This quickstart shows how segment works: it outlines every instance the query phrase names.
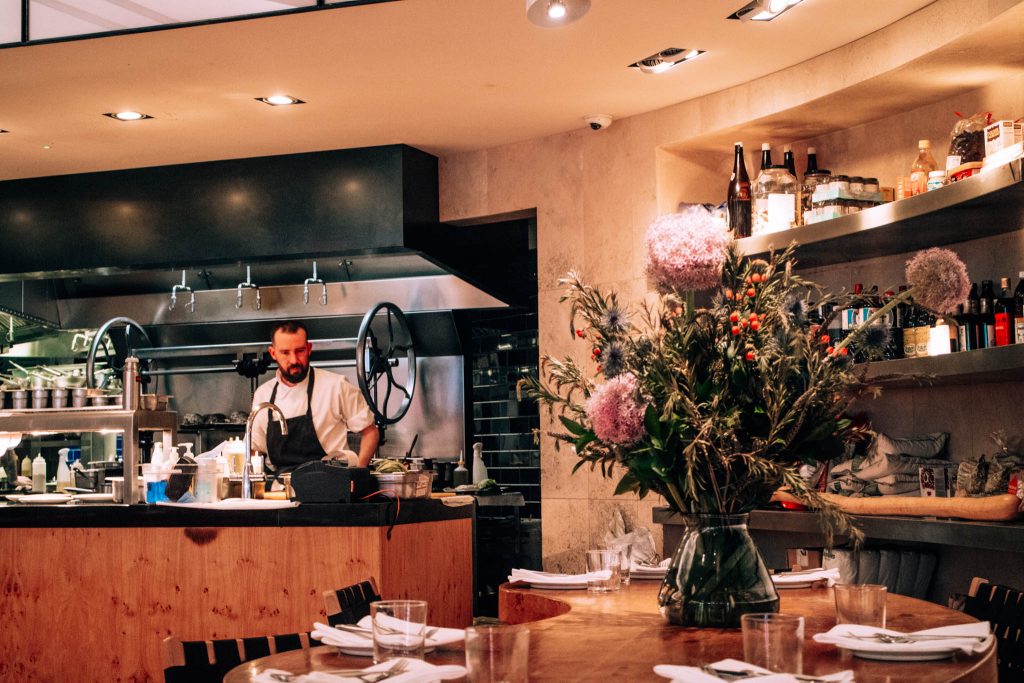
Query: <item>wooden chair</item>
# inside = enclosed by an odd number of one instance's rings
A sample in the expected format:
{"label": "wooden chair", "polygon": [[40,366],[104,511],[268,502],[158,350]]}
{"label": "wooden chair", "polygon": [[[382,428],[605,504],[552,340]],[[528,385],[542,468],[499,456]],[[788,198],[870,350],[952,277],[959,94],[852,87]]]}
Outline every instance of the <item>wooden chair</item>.
{"label": "wooden chair", "polygon": [[220,683],[228,671],[242,663],[275,653],[308,648],[322,645],[307,632],[234,639],[183,641],[173,636],[163,640],[164,675],[165,683]]}
{"label": "wooden chair", "polygon": [[370,614],[370,602],[382,600],[374,580],[371,576],[368,580],[336,590],[323,592],[328,624],[332,626],[339,624],[355,624],[361,619]]}
{"label": "wooden chair", "polygon": [[975,577],[972,581],[964,603],[964,611],[977,619],[990,621],[997,643],[997,663],[1000,681],[1007,682],[1024,680],[1024,593],[1008,587],[996,584],[990,584],[986,579]]}

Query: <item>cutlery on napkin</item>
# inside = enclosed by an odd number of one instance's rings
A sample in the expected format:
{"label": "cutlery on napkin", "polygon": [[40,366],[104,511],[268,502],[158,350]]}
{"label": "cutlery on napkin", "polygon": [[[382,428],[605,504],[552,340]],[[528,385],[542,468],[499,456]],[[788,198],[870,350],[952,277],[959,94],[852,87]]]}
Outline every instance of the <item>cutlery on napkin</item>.
{"label": "cutlery on napkin", "polygon": [[782,572],[771,575],[773,582],[778,586],[785,586],[789,584],[804,584],[808,582],[819,581],[827,581],[827,585],[830,587],[836,584],[840,578],[840,571],[838,567],[827,569],[822,568],[807,570],[788,572]]}
{"label": "cutlery on napkin", "polygon": [[575,585],[586,584],[588,578],[608,579],[611,573],[606,571],[600,572],[577,574],[561,574],[530,570],[518,569],[512,569],[508,578],[509,582],[522,581],[533,584],[558,585]]}
{"label": "cutlery on napkin", "polygon": [[[457,679],[465,676],[467,672],[465,667],[456,665],[434,665],[421,660],[406,658],[399,660],[391,660],[363,669],[361,673],[355,673],[340,675],[327,672],[314,672],[306,674],[292,674],[284,670],[269,669],[253,677],[254,683],[365,683],[372,680],[386,681],[390,683],[430,683],[431,681]],[[406,662],[405,671],[385,677],[373,677],[374,673],[386,674],[394,665],[396,661]]]}
{"label": "cutlery on napkin", "polygon": [[[330,646],[352,648],[372,648],[372,618],[366,615],[355,625],[340,625],[334,627],[318,622],[314,623],[313,637]],[[466,632],[462,629],[427,626],[425,632],[425,647],[442,648],[464,642]],[[389,628],[403,629],[406,622],[387,615],[379,615],[380,623]]]}
{"label": "cutlery on napkin", "polygon": [[[855,624],[839,624],[827,632],[813,635],[816,642],[836,645],[844,649],[877,652],[933,652],[939,650],[957,651],[967,654],[975,654],[985,651],[992,641],[990,625],[988,621],[934,628],[908,633]],[[905,637],[911,642],[885,642],[890,639],[879,636],[889,636],[897,638]]]}
{"label": "cutlery on napkin", "polygon": [[[854,680],[853,671],[847,670],[825,675],[813,676],[782,673],[774,673],[766,669],[736,659],[727,659],[702,667],[671,665],[656,665],[653,671],[658,675],[678,683],[721,683],[725,682],[738,683],[742,681],[755,681],[759,683],[812,683],[816,682],[839,683],[848,683]],[[708,672],[715,671],[718,675]]]}

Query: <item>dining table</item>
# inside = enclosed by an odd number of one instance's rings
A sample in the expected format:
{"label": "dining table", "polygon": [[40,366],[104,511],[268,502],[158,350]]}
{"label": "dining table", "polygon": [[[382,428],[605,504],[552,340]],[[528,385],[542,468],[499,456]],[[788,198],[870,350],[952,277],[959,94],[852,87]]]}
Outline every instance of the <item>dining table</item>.
{"label": "dining table", "polygon": [[[538,589],[519,584],[503,584],[499,589],[499,620],[509,623],[530,625],[529,679],[531,683],[587,681],[665,681],[652,671],[656,664],[701,666],[725,659],[744,659],[740,629],[683,627],[667,624],[659,613],[657,597],[661,582],[635,580],[618,591],[598,594],[580,590]],[[995,644],[975,656],[958,655],[934,661],[879,661],[863,659],[833,645],[818,643],[811,637],[829,630],[836,624],[833,591],[826,587],[779,589],[781,613],[802,615],[805,619],[805,637],[803,645],[803,674],[814,676],[852,669],[857,683],[992,683],[997,680]],[[240,665],[226,674],[225,683],[251,683],[256,675],[272,668],[298,674],[370,666],[370,659],[342,654],[328,646],[269,655]],[[887,597],[887,628],[904,632],[974,622],[971,616],[930,602],[890,593]],[[436,651],[425,656],[433,664],[465,664],[462,649]]]}

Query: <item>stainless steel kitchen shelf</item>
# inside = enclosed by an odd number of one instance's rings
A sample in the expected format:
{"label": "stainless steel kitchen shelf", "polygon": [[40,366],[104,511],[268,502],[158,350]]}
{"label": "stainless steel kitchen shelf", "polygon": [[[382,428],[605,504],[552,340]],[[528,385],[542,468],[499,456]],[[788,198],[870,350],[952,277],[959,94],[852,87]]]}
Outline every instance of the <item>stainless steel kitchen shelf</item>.
{"label": "stainless steel kitchen shelf", "polygon": [[744,256],[764,256],[773,248],[780,251],[794,241],[799,244],[796,254],[801,269],[907,252],[929,247],[971,240],[1019,230],[1024,222],[1024,184],[1022,180],[1022,160],[1018,159],[982,174],[917,196],[867,209],[858,213],[790,230],[744,238],[737,241],[737,247]]}
{"label": "stainless steel kitchen shelf", "polygon": [[911,358],[871,363],[867,369],[866,380],[887,387],[908,387],[986,383],[1024,380],[1024,343],[1007,346],[921,358]]}
{"label": "stainless steel kitchen shelf", "polygon": [[51,409],[7,410],[0,411],[0,430],[14,432],[88,432],[106,429],[122,431],[177,431],[177,412],[164,410],[158,411],[132,411],[119,408],[105,408],[91,407],[65,410]]}

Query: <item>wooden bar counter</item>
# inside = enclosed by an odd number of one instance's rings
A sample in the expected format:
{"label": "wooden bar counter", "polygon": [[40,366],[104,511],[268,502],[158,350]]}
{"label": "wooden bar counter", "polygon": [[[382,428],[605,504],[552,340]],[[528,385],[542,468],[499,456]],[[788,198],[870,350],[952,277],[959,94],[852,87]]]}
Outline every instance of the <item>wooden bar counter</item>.
{"label": "wooden bar counter", "polygon": [[303,505],[289,510],[223,512],[140,506],[96,505],[72,507],[0,506],[0,681],[116,681],[140,683],[162,681],[161,640],[171,634],[186,640],[251,636],[306,631],[325,616],[321,593],[375,576],[384,598],[416,597],[429,600],[431,624],[464,627],[472,620],[472,507],[448,508],[435,501],[402,501],[399,519],[387,539],[394,509],[385,504]]}
{"label": "wooden bar counter", "polygon": [[[499,617],[508,623],[530,623],[530,682],[662,680],[652,672],[655,664],[703,665],[727,658],[743,659],[742,639],[739,629],[701,629],[666,626],[658,612],[657,595],[660,581],[635,581],[617,593],[594,595],[581,591],[556,591],[518,588],[507,584],[499,588]],[[810,637],[835,626],[833,595],[830,589],[795,589],[780,591],[782,612],[805,615],[804,673],[812,675],[853,669],[857,683],[930,683],[934,682],[993,683],[997,679],[994,647],[982,655],[927,662],[881,662],[857,658],[833,646],[815,643]],[[888,596],[888,627],[905,631],[976,621],[971,616],[930,603],[897,595]]]}

